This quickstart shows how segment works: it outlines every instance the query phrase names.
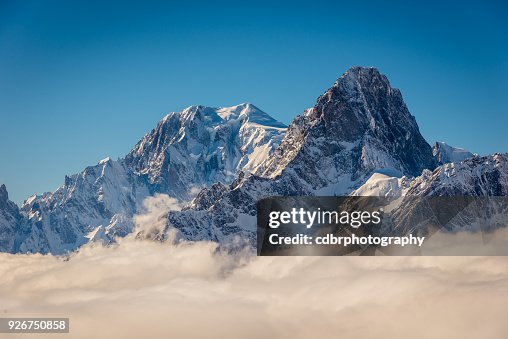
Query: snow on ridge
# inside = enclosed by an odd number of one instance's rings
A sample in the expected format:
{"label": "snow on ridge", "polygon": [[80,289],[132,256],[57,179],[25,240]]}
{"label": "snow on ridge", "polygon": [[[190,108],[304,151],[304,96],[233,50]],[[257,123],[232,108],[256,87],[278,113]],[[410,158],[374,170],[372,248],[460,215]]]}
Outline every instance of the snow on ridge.
{"label": "snow on ridge", "polygon": [[111,159],[109,156],[103,159],[98,162],[99,165],[103,165],[112,160]]}
{"label": "snow on ridge", "polygon": [[252,104],[248,103],[243,103],[238,105],[227,107],[212,108],[216,113],[219,116],[224,120],[228,121],[229,120],[243,118],[247,119],[251,123],[255,123],[261,126],[281,128],[286,128],[286,125],[276,120],[269,115],[258,108]]}
{"label": "snow on ridge", "polygon": [[387,175],[382,173],[376,172],[361,186],[350,194],[353,196],[368,196],[391,197],[399,197],[404,195],[404,190],[407,189],[407,183],[410,181],[405,177],[401,178]]}
{"label": "snow on ridge", "polygon": [[461,162],[465,160],[474,156],[474,154],[465,149],[452,146],[444,142],[437,141],[434,145],[432,149],[433,155],[437,160],[440,164]]}

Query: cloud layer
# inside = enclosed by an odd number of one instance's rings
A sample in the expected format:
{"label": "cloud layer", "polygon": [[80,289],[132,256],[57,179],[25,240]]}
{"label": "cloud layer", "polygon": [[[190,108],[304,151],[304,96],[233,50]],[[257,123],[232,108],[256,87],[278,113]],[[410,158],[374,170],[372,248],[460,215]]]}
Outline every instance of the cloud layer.
{"label": "cloud layer", "polygon": [[[135,239],[132,235],[107,248],[98,244],[86,246],[69,258],[38,255],[18,255],[0,254],[0,317],[70,317],[72,330],[66,338],[235,338],[347,338],[352,339],[375,338],[448,338],[505,338],[508,330],[505,314],[508,304],[508,257],[254,257],[247,253],[231,255],[217,250],[216,244],[209,242],[174,244]],[[146,213],[135,218],[138,230],[155,231],[162,227],[164,211],[180,207],[163,195],[145,202]],[[53,338],[60,335],[41,335],[37,338]],[[8,338],[23,337],[9,334]]]}
{"label": "cloud layer", "polygon": [[125,240],[113,247],[87,246],[69,260],[41,255],[0,255],[0,311],[3,317],[26,316],[71,317],[71,338],[152,338],[156,337],[257,338],[261,337],[296,338],[320,337],[325,338],[427,338],[432,337],[455,338],[504,338],[508,330],[504,317],[508,302],[508,258],[494,257],[277,257],[248,258],[219,253],[213,243],[170,245],[144,241]]}

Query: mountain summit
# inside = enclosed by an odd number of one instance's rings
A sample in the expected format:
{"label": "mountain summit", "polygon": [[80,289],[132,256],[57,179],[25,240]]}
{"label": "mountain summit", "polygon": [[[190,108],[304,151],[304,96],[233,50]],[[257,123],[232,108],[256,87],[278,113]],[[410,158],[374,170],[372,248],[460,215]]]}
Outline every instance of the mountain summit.
{"label": "mountain summit", "polygon": [[290,124],[280,145],[256,172],[258,176],[240,177],[229,186],[215,185],[201,192],[185,211],[169,213],[168,229],[175,227],[180,230],[183,237],[189,239],[211,239],[217,241],[227,241],[239,234],[254,242],[256,201],[265,197],[283,195],[346,195],[362,185],[376,171],[388,172],[411,177],[421,174],[424,169],[432,170],[437,166],[431,148],[421,135],[415,120],[404,103],[400,91],[391,87],[387,78],[374,68],[354,67],[343,74],[317,101],[314,107],[307,110]]}
{"label": "mountain summit", "polygon": [[[299,163],[292,165],[301,177],[317,177],[322,178],[320,185],[327,186],[338,178],[343,184],[348,178],[352,183],[376,170],[390,171],[409,176],[419,175],[423,169],[432,169],[436,167],[431,148],[421,135],[414,117],[409,112],[403,101],[400,91],[391,87],[387,78],[374,68],[353,67],[346,72],[322,95],[318,98],[315,106],[296,118],[289,128],[281,145],[266,162],[262,175],[274,177],[278,175],[292,162]],[[341,174],[347,174],[347,178],[342,179]],[[344,193],[330,191],[328,193]]]}
{"label": "mountain summit", "polygon": [[214,108],[202,106],[191,106],[180,112],[172,112],[162,119],[155,129],[144,137],[125,158],[127,165],[141,175],[146,175],[156,191],[166,193],[184,201],[193,197],[190,191],[196,188],[208,187],[215,182],[231,183],[238,171],[254,172],[257,168],[280,142],[286,127],[250,103],[230,107]]}
{"label": "mountain summit", "polygon": [[[414,176],[420,174],[422,170],[435,167],[431,148],[420,133],[416,120],[410,113],[404,102],[400,90],[391,87],[387,77],[381,74],[376,68],[352,67],[339,78],[334,85],[319,98],[311,114],[324,122],[324,130],[336,139],[354,143],[359,142],[365,146],[362,156],[362,166],[363,170],[392,167],[405,174]],[[379,152],[389,155],[392,159],[378,157]]]}

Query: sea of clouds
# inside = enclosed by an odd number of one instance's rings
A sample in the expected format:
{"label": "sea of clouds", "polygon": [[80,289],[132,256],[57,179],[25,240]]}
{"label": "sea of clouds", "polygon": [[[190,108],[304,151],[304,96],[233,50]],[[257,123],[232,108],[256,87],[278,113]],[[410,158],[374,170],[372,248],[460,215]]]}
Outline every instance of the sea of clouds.
{"label": "sea of clouds", "polygon": [[[48,255],[20,255],[0,254],[0,317],[70,317],[70,334],[34,335],[38,338],[240,338],[428,338],[506,338],[508,323],[505,319],[508,306],[508,257],[255,257],[250,252],[231,254],[218,250],[214,242],[172,244],[126,237],[113,246],[88,245],[69,257],[56,257]],[[176,207],[176,202],[163,195],[147,201],[145,213],[136,217],[135,221],[140,229],[148,230],[161,227],[163,212]],[[2,338],[20,338],[24,335],[0,334]]]}

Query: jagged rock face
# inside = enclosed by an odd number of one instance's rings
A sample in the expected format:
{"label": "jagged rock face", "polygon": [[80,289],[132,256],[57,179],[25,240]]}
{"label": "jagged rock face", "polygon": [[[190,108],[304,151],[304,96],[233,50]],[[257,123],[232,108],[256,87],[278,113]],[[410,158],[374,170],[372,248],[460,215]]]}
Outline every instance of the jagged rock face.
{"label": "jagged rock face", "polygon": [[439,167],[433,171],[425,171],[411,183],[411,187],[406,194],[413,196],[452,196],[456,195],[477,196],[508,196],[508,154],[494,154],[494,155],[482,157],[476,156],[459,163],[450,163]]}
{"label": "jagged rock face", "polygon": [[182,200],[188,200],[196,189],[208,187],[215,182],[231,183],[239,171],[256,171],[259,166],[280,142],[286,126],[272,118],[251,104],[241,105],[220,109],[200,106],[192,106],[179,113],[172,113],[165,117],[152,132],[145,136],[127,156],[126,161],[137,173],[147,174],[158,192],[165,192]]}
{"label": "jagged rock face", "polygon": [[[260,178],[252,176],[229,186],[213,187],[207,190],[203,190],[188,208],[178,212],[169,212],[168,217],[168,225],[164,232],[168,232],[173,227],[177,228],[183,238],[195,240],[211,240],[227,243],[233,241],[237,236],[254,243],[255,239],[254,229],[255,225],[256,204],[257,200],[270,195],[287,195],[293,193],[295,189],[294,184],[281,175],[274,180],[266,178]],[[419,204],[419,200],[411,197],[454,196],[508,196],[508,154],[496,154],[491,156],[481,157],[476,156],[459,163],[446,164],[437,168],[433,171],[424,170],[422,175],[410,181],[408,177],[396,178],[376,174],[359,189],[351,193],[356,195],[364,188],[370,195],[395,197],[400,196],[408,197],[408,202],[401,211],[411,210],[411,205]],[[469,226],[469,230],[475,231],[474,225]],[[362,196],[366,192],[360,192]]]}
{"label": "jagged rock face", "polygon": [[151,133],[147,134],[124,159],[114,161],[108,158],[103,160],[97,165],[88,167],[81,173],[65,178],[64,184],[54,192],[32,197],[26,200],[21,209],[28,219],[15,251],[59,254],[74,250],[88,241],[110,242],[114,236],[124,236],[133,230],[132,216],[137,213],[145,198],[156,193],[165,193],[184,202],[190,200],[201,188],[211,186],[214,182],[231,183],[238,171],[255,171],[281,140],[286,127],[249,103],[226,108],[212,108],[200,106],[192,106],[180,112],[168,114]]}
{"label": "jagged rock face", "polygon": [[462,148],[457,148],[449,145],[443,142],[436,142],[433,147],[432,150],[433,155],[439,164],[442,165],[447,163],[451,163],[460,162],[465,160],[474,156],[474,154]]}
{"label": "jagged rock face", "polygon": [[[373,68],[354,67],[349,70],[324,94],[319,97],[314,108],[307,111],[290,126],[281,146],[267,162],[262,175],[273,177],[279,175],[287,167],[291,167],[302,178],[309,182],[318,180],[314,188],[318,189],[330,184],[337,178],[343,183],[347,180],[354,182],[378,169],[392,169],[407,176],[415,176],[421,174],[422,170],[435,168],[436,164],[430,147],[421,135],[415,120],[405,105],[399,90],[391,88],[386,77]],[[341,176],[347,173],[347,179]]]}
{"label": "jagged rock face", "polygon": [[23,219],[19,212],[17,205],[9,200],[6,186],[2,184],[0,187],[0,251],[12,253],[16,251],[16,244],[17,232],[19,232],[22,226]]}
{"label": "jagged rock face", "polygon": [[35,252],[60,254],[73,250],[91,240],[94,235],[102,234],[105,242],[113,236],[124,236],[132,231],[132,224],[130,217],[134,214],[144,198],[152,193],[147,179],[132,172],[123,160],[115,161],[108,158],[103,160],[97,165],[88,167],[82,172],[66,178],[64,184],[54,192],[32,197],[26,200],[21,209],[27,216],[31,228],[26,237],[20,245],[19,252]]}
{"label": "jagged rock face", "polygon": [[465,231],[479,233],[489,232],[506,225],[507,205],[504,197],[508,196],[508,154],[496,154],[483,157],[475,156],[460,162],[444,164],[433,171],[425,170],[422,175],[414,179],[404,191],[401,198],[393,211],[393,228],[387,229],[388,233],[425,235],[434,232],[437,224],[441,232],[454,232]]}
{"label": "jagged rock face", "polygon": [[[253,240],[255,227],[255,204],[261,198],[278,195],[334,195],[347,194],[364,183],[373,172],[378,169],[395,171],[408,176],[419,175],[423,169],[435,169],[435,162],[430,147],[421,136],[414,118],[407,109],[398,90],[391,88],[387,79],[375,69],[355,67],[349,70],[323,95],[319,97],[315,106],[296,118],[289,127],[281,144],[256,173],[264,177],[247,176],[229,186],[214,187],[199,194],[188,209],[178,212],[170,212],[168,216],[168,228],[177,227],[184,238],[196,240],[207,239],[218,241],[230,241],[236,234]],[[219,197],[215,203],[211,203],[209,197]]]}

